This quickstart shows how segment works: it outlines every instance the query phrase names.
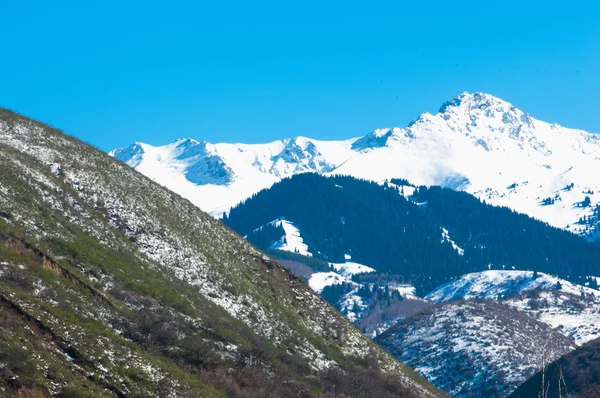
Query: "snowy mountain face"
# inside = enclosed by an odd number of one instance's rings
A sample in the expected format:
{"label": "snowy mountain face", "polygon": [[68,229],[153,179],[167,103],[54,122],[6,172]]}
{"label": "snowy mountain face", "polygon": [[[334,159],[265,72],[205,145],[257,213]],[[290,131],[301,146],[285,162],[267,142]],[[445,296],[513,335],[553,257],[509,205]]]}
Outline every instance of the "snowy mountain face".
{"label": "snowy mountain face", "polygon": [[405,178],[418,185],[438,185],[467,191],[492,204],[503,205],[547,222],[558,227],[593,236],[598,217],[594,209],[600,198],[597,182],[600,178],[600,136],[583,131],[570,129],[537,120],[507,102],[486,94],[464,93],[444,104],[436,115],[424,113],[406,128],[379,129],[362,137],[341,141],[322,141],[301,137],[257,145],[235,144],[212,144],[190,140],[180,140],[165,146],[158,147],[137,143],[128,148],[112,151],[112,155],[185,197],[209,213],[219,217],[235,204],[279,180],[298,173],[344,174],[377,181],[393,178]]}
{"label": "snowy mountain face", "polygon": [[[465,275],[450,283],[440,286],[424,298],[434,306],[403,320],[374,339],[395,356],[409,364],[432,383],[456,397],[480,396],[499,397],[507,396],[518,386],[541,368],[543,359],[548,363],[580,346],[600,338],[600,291],[545,274],[528,271],[494,271],[490,270]],[[596,278],[589,278],[588,284],[597,286]]]}
{"label": "snowy mountain face", "polygon": [[173,175],[182,174],[188,182],[198,185],[224,185],[232,183],[234,178],[234,173],[218,154],[214,146],[206,142],[200,142],[190,139],[183,139],[161,148],[155,148],[145,144],[137,143],[128,148],[112,151],[111,155],[118,159],[123,160],[131,166],[143,172],[158,169],[163,165],[168,165],[168,170],[164,172]]}
{"label": "snowy mountain face", "polygon": [[465,275],[457,280],[439,287],[426,296],[427,300],[434,303],[449,302],[459,300],[497,300],[530,315],[555,329],[565,336],[573,340],[575,344],[580,345],[600,337],[600,291],[592,288],[574,284],[559,278],[542,273],[534,277],[533,272],[523,271],[487,271]]}
{"label": "snowy mountain face", "polygon": [[400,358],[438,387],[448,392],[452,397],[505,397],[540,368],[543,360],[553,360],[570,351],[574,348],[570,340],[545,324],[509,306],[487,300],[483,301],[462,301],[438,305],[405,319],[375,339],[395,357]]}
{"label": "snowy mountain face", "polygon": [[336,154],[338,145],[347,146],[351,144],[322,142],[300,137],[258,145],[232,144],[213,144],[187,139],[178,140],[171,144],[157,147],[137,142],[130,147],[114,150],[110,155],[126,163],[161,184],[187,198],[204,210],[215,216],[220,216],[242,200],[284,178],[296,174],[306,172],[329,173],[345,159]]}

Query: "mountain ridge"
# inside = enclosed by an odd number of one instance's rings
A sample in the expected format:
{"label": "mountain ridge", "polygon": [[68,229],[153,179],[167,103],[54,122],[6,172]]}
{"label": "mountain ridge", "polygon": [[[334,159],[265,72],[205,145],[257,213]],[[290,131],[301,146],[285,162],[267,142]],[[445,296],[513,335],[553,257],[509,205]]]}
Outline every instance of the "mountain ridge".
{"label": "mountain ridge", "polygon": [[598,216],[594,209],[600,200],[600,187],[596,181],[600,180],[600,136],[580,130],[570,129],[538,120],[507,102],[487,94],[465,92],[443,104],[435,115],[423,113],[406,127],[383,128],[348,140],[325,141],[302,137],[289,138],[262,144],[213,144],[192,140],[188,151],[206,150],[195,157],[181,159],[182,140],[160,147],[137,143],[130,147],[112,151],[111,155],[125,162],[156,181],[174,190],[214,216],[220,217],[236,204],[285,177],[306,172],[313,172],[326,175],[341,174],[377,181],[405,178],[418,185],[438,185],[468,192],[492,204],[504,206],[593,239],[597,236]]}

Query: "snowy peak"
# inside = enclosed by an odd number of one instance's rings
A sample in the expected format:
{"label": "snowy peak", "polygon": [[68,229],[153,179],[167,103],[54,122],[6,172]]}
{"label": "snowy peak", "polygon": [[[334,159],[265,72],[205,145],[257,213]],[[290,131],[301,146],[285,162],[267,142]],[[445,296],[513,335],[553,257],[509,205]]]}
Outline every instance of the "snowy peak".
{"label": "snowy peak", "polygon": [[353,143],[351,148],[356,151],[364,151],[372,149],[375,149],[387,146],[392,139],[396,138],[396,139],[403,135],[404,135],[404,129],[396,128],[390,128],[386,129],[377,129],[361,138],[357,140]]}
{"label": "snowy peak", "polygon": [[379,182],[393,178],[404,178],[416,185],[438,185],[471,193],[490,204],[506,206],[556,226],[591,237],[600,236],[596,206],[600,201],[600,136],[583,131],[570,129],[536,120],[508,102],[488,94],[465,92],[444,103],[437,114],[423,113],[408,126],[377,129],[363,136],[341,141],[322,141],[303,137],[289,138],[263,144],[216,144],[188,139],[157,147],[140,143],[110,153],[117,158],[190,200],[214,216],[220,216],[236,204],[282,179],[300,173],[343,174]]}
{"label": "snowy peak", "polygon": [[197,185],[216,184],[230,184],[234,178],[234,174],[217,152],[213,145],[205,141],[197,141],[193,139],[179,139],[171,144],[164,146],[156,147],[141,143],[136,143],[127,148],[114,150],[109,154],[152,177],[152,173],[161,170],[165,173],[183,175],[187,181]]}
{"label": "snowy peak", "polygon": [[517,142],[517,148],[523,151],[532,149],[548,156],[553,153],[547,149],[543,140],[546,135],[543,130],[537,129],[534,120],[529,115],[505,101],[491,95],[480,93],[463,93],[442,105],[437,117],[445,121],[450,130],[474,137],[476,143],[488,150],[494,149],[498,150],[507,149],[506,141],[499,145],[488,145],[489,140],[502,139],[503,136]]}
{"label": "snowy peak", "polygon": [[463,114],[473,112],[477,110],[501,112],[505,113],[510,112],[522,112],[517,109],[511,104],[501,99],[488,94],[478,92],[474,93],[465,92],[445,102],[440,108],[439,113],[448,113]]}
{"label": "snowy peak", "polygon": [[173,157],[180,160],[192,158],[196,156],[200,156],[209,154],[211,149],[213,149],[211,144],[210,144],[205,141],[200,142],[193,139],[179,139],[174,144]]}
{"label": "snowy peak", "polygon": [[476,126],[478,121],[483,122],[490,120],[500,122],[505,125],[516,126],[532,126],[533,120],[529,115],[507,102],[503,100],[488,94],[478,93],[469,93],[465,92],[443,104],[439,111],[439,115],[445,120],[456,119],[469,120],[472,126]]}
{"label": "snowy peak", "polygon": [[272,174],[278,177],[283,177],[302,172],[313,172],[326,173],[334,169],[334,165],[328,162],[321,152],[318,149],[314,142],[309,139],[302,137],[286,140],[287,142],[281,152],[270,158],[273,163],[271,170]]}
{"label": "snowy peak", "polygon": [[145,152],[144,149],[145,144],[137,142],[126,148],[122,148],[113,150],[114,151],[109,152],[109,156],[111,156],[125,163],[134,168],[136,168],[140,164],[143,159],[143,156]]}

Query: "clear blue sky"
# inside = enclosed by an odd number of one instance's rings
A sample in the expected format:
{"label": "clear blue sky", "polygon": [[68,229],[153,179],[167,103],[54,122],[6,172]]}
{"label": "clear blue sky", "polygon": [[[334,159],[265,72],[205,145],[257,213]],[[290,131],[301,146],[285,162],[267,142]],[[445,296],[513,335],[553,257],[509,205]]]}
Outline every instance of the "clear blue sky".
{"label": "clear blue sky", "polygon": [[442,102],[464,91],[484,91],[506,99],[537,118],[600,133],[600,1],[400,1],[200,1],[100,1],[4,1],[1,12],[0,105],[51,124],[106,151],[138,141],[162,145],[182,136],[218,142],[261,142],[298,135],[324,139],[346,138],[366,134],[374,128],[405,125],[424,111],[436,112]]}

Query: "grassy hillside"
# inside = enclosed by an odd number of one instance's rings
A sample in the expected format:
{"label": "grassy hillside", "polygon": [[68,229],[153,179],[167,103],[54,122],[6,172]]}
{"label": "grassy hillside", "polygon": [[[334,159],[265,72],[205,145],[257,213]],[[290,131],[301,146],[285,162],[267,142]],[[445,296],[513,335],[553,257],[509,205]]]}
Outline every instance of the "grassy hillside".
{"label": "grassy hillside", "polygon": [[121,397],[272,396],[437,396],[437,392],[355,329],[296,277],[227,228],[175,194],[163,188],[118,161],[85,144],[54,129],[5,110],[0,110],[0,365],[0,390],[4,396],[113,396]]}

